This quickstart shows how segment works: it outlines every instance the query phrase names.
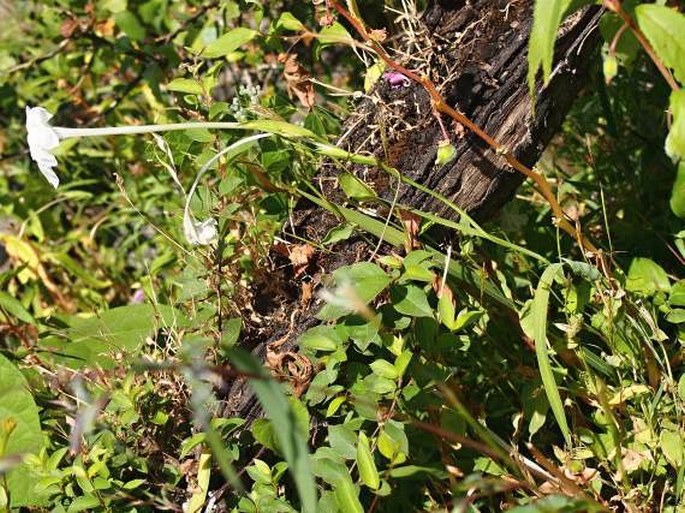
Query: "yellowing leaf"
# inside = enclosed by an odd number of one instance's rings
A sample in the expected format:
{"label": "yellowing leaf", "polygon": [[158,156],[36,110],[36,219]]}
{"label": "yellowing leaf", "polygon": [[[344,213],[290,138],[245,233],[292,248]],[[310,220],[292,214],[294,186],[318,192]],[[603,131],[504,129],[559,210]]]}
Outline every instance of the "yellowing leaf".
{"label": "yellowing leaf", "polygon": [[357,447],[356,459],[358,465],[360,478],[365,485],[374,490],[377,490],[380,486],[380,479],[377,468],[374,461],[373,454],[371,453],[369,441],[364,433],[360,431]]}

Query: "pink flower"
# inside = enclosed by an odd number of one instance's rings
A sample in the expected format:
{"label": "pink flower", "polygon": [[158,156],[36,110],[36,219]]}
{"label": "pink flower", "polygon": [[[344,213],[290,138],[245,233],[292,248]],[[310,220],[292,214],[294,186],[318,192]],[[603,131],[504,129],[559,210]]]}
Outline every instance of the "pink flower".
{"label": "pink flower", "polygon": [[410,79],[401,73],[394,71],[390,71],[383,74],[383,79],[390,85],[392,89],[395,89],[403,87],[408,87],[411,83]]}

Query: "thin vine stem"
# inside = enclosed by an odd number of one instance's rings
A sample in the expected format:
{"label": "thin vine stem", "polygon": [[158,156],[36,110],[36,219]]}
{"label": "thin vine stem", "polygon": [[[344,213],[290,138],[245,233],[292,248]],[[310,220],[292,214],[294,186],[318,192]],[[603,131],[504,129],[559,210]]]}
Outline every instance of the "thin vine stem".
{"label": "thin vine stem", "polygon": [[599,250],[583,235],[578,227],[574,226],[559,204],[549,184],[541,174],[526,166],[515,157],[510,150],[496,140],[465,115],[447,104],[431,80],[408,69],[391,58],[380,43],[369,34],[362,20],[349,12],[335,0],[327,0],[330,5],[353,26],[355,30],[387,66],[402,74],[411,80],[423,86],[430,98],[434,110],[439,113],[443,113],[467,128],[505,159],[509,166],[533,181],[549,205],[557,221],[558,226],[574,238],[582,249],[593,254],[599,254]]}
{"label": "thin vine stem", "polygon": [[680,87],[671,73],[658,56],[649,42],[633,18],[623,8],[619,0],[603,0],[604,7],[618,15],[627,27],[632,31],[636,38],[662,75],[668,84],[673,91],[679,91]]}

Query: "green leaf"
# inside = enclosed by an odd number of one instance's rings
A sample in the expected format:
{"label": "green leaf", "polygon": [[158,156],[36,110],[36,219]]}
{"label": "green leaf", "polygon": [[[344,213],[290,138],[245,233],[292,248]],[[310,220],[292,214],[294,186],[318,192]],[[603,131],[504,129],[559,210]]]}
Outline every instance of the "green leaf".
{"label": "green leaf", "polygon": [[300,347],[323,351],[334,351],[342,346],[342,340],[338,334],[332,326],[316,326],[311,328],[301,335],[298,340],[298,344]]}
{"label": "green leaf", "polygon": [[[352,288],[358,300],[366,304],[372,301],[386,288],[390,281],[390,277],[377,265],[369,262],[361,262],[359,263],[342,267],[333,272],[336,285],[340,286],[347,284]],[[346,314],[352,313],[354,309],[352,305],[326,304],[317,315],[318,318],[324,320],[334,320]]]}
{"label": "green leaf", "polygon": [[665,152],[673,159],[681,159],[685,158],[685,90],[681,90],[677,91],[673,91],[670,96],[669,105],[673,116],[673,120],[665,145]]}
{"label": "green leaf", "polygon": [[84,495],[75,498],[71,503],[67,509],[67,513],[76,513],[81,511],[97,509],[101,504],[101,503],[97,496],[93,495]]}
{"label": "green leaf", "polygon": [[235,51],[243,45],[251,41],[258,33],[257,31],[243,27],[238,27],[233,29],[208,45],[207,45],[202,54],[206,58],[216,58],[225,56]]}
{"label": "green leaf", "polygon": [[275,24],[276,29],[281,29],[293,31],[300,31],[306,28],[304,26],[291,12],[283,12],[278,19]]}
{"label": "green leaf", "polygon": [[680,306],[681,307],[685,307],[685,278],[675,283],[671,289],[668,301],[671,306],[674,307]]}
{"label": "green leaf", "polygon": [[395,310],[402,314],[414,317],[433,317],[434,313],[428,301],[426,293],[419,287],[415,285],[397,285],[391,289],[391,299]]}
{"label": "green leaf", "polygon": [[336,484],[334,494],[339,510],[346,513],[365,513],[358,496],[359,493],[357,488],[352,481],[349,475],[345,473]]}
{"label": "green leaf", "polygon": [[673,69],[675,77],[681,84],[685,84],[685,40],[683,36],[685,32],[685,16],[674,9],[661,5],[643,4],[636,7],[635,14],[638,24],[654,49],[657,55],[667,67]]}
{"label": "green leaf", "polygon": [[0,291],[0,309],[5,313],[27,324],[35,324],[35,320],[32,315],[28,312],[18,300],[9,294],[3,291]]}
{"label": "green leaf", "polygon": [[399,422],[390,419],[383,427],[379,435],[377,442],[378,449],[380,453],[395,465],[400,464],[404,462],[409,451],[408,440],[404,431],[404,425]]}
{"label": "green leaf", "polygon": [[[23,375],[4,355],[0,354],[0,423],[13,425],[5,444],[4,453],[0,454],[0,458],[10,455],[37,454],[42,446],[43,435],[41,429],[38,409],[29,390],[27,382]],[[34,474],[27,465],[22,464],[7,472],[6,480],[12,508],[16,508],[40,504],[42,497],[33,491],[36,480]]]}
{"label": "green leaf", "polygon": [[167,86],[167,90],[172,91],[200,95],[205,94],[202,85],[198,81],[194,79],[184,78],[176,78],[170,82]]}
{"label": "green leaf", "polygon": [[528,56],[528,83],[531,96],[535,90],[535,81],[538,71],[542,66],[544,83],[547,83],[551,75],[555,41],[558,28],[564,15],[571,4],[571,0],[535,0],[534,19],[530,38]]}
{"label": "green leaf", "polygon": [[342,172],[339,177],[339,181],[342,188],[345,193],[349,198],[357,200],[366,200],[377,197],[377,195],[374,190],[361,180],[355,176],[348,172]]}
{"label": "green leaf", "polygon": [[387,361],[383,359],[378,359],[371,363],[370,366],[374,373],[382,377],[392,380],[396,380],[399,376],[398,372],[394,365]]}
{"label": "green leaf", "polygon": [[626,288],[629,291],[648,296],[660,291],[665,292],[670,292],[670,285],[668,277],[663,268],[653,261],[647,258],[636,257],[632,261],[629,270]]}
{"label": "green leaf", "polygon": [[331,245],[341,241],[346,240],[353,234],[354,230],[354,225],[348,223],[344,223],[344,224],[336,226],[330,230],[324,238],[321,243],[323,245]]}
{"label": "green leaf", "polygon": [[551,286],[556,276],[561,272],[563,263],[554,263],[547,267],[541,277],[534,296],[530,312],[532,319],[533,336],[535,343],[535,350],[542,381],[550,406],[567,444],[571,443],[570,432],[565,415],[562,402],[552,370],[546,335],[547,325],[547,313]]}
{"label": "green leaf", "polygon": [[118,352],[128,356],[137,354],[147,337],[152,336],[159,327],[182,327],[186,321],[178,311],[166,305],[133,304],[107,310],[93,317],[85,318],[74,316],[68,319],[69,326],[64,333],[59,334],[64,338],[51,337],[41,341],[41,345],[49,347],[59,352],[59,356],[55,356],[56,360],[76,368],[85,364],[95,364],[109,369],[114,363],[113,358]]}
{"label": "green leaf", "polygon": [[297,488],[301,503],[301,510],[306,513],[314,513],[317,505],[317,492],[309,455],[307,441],[307,433],[303,431],[293,407],[284,392],[282,385],[270,378],[262,366],[249,353],[233,347],[230,351],[231,360],[236,366],[238,370],[261,378],[250,379],[250,383],[267,416],[277,428],[275,434]]}
{"label": "green leaf", "polygon": [[380,486],[380,478],[378,472],[372,453],[371,453],[369,441],[366,435],[360,431],[357,446],[356,459],[359,470],[359,474],[362,481],[365,485],[374,490],[377,490]]}
{"label": "green leaf", "polygon": [[[685,159],[682,159],[678,165],[676,178],[672,189],[670,201],[670,207],[674,214],[681,218],[685,218]],[[684,117],[684,123],[685,121],[685,115]]]}
{"label": "green leaf", "polygon": [[133,12],[127,10],[116,14],[114,18],[117,26],[133,41],[142,41],[146,34],[145,28],[141,24],[137,17]]}
{"label": "green leaf", "polygon": [[242,326],[242,320],[239,316],[228,320],[223,323],[221,337],[221,344],[225,347],[230,347],[236,344],[239,338],[241,332]]}
{"label": "green leaf", "polygon": [[438,301],[438,311],[440,320],[448,329],[453,330],[455,325],[456,310],[454,302],[452,298],[452,294],[441,294]]}
{"label": "green leaf", "polygon": [[684,448],[685,441],[679,432],[667,430],[663,430],[660,435],[660,446],[666,460],[677,470],[682,466],[685,454]]}

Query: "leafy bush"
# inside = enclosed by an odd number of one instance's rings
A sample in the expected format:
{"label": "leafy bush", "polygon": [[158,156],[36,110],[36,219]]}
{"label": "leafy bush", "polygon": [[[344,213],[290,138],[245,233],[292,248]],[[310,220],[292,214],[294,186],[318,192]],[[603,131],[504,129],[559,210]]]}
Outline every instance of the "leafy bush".
{"label": "leafy bush", "polygon": [[[680,278],[685,251],[685,175],[684,16],[676,6],[606,0],[601,29],[605,44],[593,78],[519,195],[484,227],[433,191],[427,191],[459,214],[459,222],[385,201],[347,167],[356,162],[421,188],[378,157],[343,151],[334,144],[353,97],[370,93],[375,80],[422,81],[435,101],[438,90],[386,53],[396,40],[370,26],[415,27],[420,6],[412,2],[325,3],[171,0],[0,2],[7,28],[0,36],[0,334],[0,510],[105,511],[490,511],[680,510],[683,506],[685,379],[683,364],[685,281]],[[529,56],[531,86],[551,73],[555,34],[572,2],[537,2]],[[281,238],[302,199],[325,208],[341,222],[320,242]],[[265,415],[255,420],[224,415],[227,385],[239,378],[248,379]],[[326,198],[311,183],[321,166],[340,166],[341,198]],[[283,304],[295,297],[302,311],[323,298],[316,325],[291,326]],[[247,350],[284,325],[300,351],[270,345],[261,361]],[[43,173],[55,154],[60,185],[53,190],[30,158],[41,151]],[[352,262],[341,253],[355,239],[371,241],[374,252]],[[55,115],[50,121],[36,117],[26,150],[26,108],[39,106]],[[439,225],[456,234],[452,245],[434,243],[429,229]],[[346,263],[326,275],[315,269],[322,254]],[[436,162],[442,166],[454,156],[448,135]],[[108,125],[108,133],[66,130]],[[516,167],[505,147],[493,147]],[[314,277],[322,285],[312,298]]]}

